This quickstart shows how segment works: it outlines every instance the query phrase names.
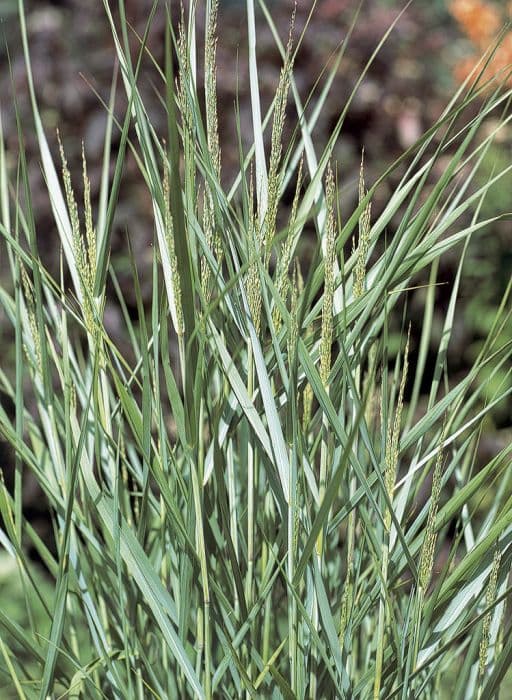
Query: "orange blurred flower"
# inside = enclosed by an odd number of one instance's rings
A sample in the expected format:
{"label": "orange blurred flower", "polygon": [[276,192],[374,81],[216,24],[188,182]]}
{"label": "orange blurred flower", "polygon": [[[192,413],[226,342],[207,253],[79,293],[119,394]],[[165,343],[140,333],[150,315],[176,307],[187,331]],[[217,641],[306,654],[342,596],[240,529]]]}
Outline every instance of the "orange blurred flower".
{"label": "orange blurred flower", "polygon": [[[468,77],[476,65],[483,51],[488,48],[492,41],[507,18],[512,16],[512,2],[508,2],[506,12],[502,15],[495,6],[482,0],[452,0],[449,4],[449,10],[467,36],[479,51],[459,61],[455,67],[454,72],[457,80],[462,81]],[[483,79],[490,79],[499,72],[504,72],[512,66],[512,32],[508,32],[503,39],[484,72]],[[507,82],[512,85],[512,78],[508,78]]]}
{"label": "orange blurred flower", "polygon": [[503,23],[500,15],[495,7],[479,0],[452,0],[449,8],[451,13],[460,25],[470,40],[477,45],[484,49],[488,42],[495,34]]}

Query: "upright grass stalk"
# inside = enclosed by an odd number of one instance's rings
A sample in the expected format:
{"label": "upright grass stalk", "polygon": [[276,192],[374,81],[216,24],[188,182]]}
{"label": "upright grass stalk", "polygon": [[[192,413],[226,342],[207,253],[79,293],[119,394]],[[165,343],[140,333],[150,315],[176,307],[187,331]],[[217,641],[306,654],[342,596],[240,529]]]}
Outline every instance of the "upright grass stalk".
{"label": "upright grass stalk", "polygon": [[[327,210],[326,225],[326,249],[324,260],[325,283],[323,296],[321,333],[320,338],[320,378],[327,397],[329,394],[329,387],[331,364],[331,348],[333,340],[333,305],[335,281],[335,185],[333,172],[329,163],[326,178],[326,206]],[[320,468],[318,498],[319,506],[323,503],[327,486],[328,466],[332,455],[331,446],[330,426],[327,417],[323,415],[320,457]],[[319,532],[316,544],[317,567],[321,576],[324,566],[324,552],[326,531],[324,527]],[[313,651],[312,657],[309,694],[312,699],[317,696],[318,655]],[[312,620],[318,630],[318,602],[315,595],[313,602]]]}
{"label": "upright grass stalk", "polygon": [[394,493],[399,457],[399,442],[401,426],[401,420],[404,402],[404,394],[407,378],[410,328],[403,356],[403,363],[399,391],[395,408],[393,421],[388,423],[386,438],[385,455],[384,484],[387,496],[384,508],[383,525],[382,558],[380,576],[379,608],[377,629],[376,646],[375,677],[373,691],[374,700],[378,700],[381,689],[386,629],[390,622],[388,576],[390,551],[389,546],[389,538],[392,521],[391,509],[393,505]]}
{"label": "upright grass stalk", "polygon": [[[333,339],[333,304],[335,280],[334,274],[336,249],[335,244],[336,227],[335,218],[335,190],[334,175],[330,164],[327,169],[326,184],[326,206],[327,210],[326,227],[326,253],[324,259],[324,267],[325,281],[322,310],[322,323],[320,341],[320,376],[325,392],[329,396],[329,389],[331,365],[331,350]],[[320,460],[319,503],[322,503],[327,485],[328,467],[330,456],[330,436],[329,423],[325,415],[322,425],[322,436]],[[321,533],[317,542],[317,551],[319,567],[322,570],[322,560],[325,543],[324,542],[325,533]]]}
{"label": "upright grass stalk", "polygon": [[[256,257],[260,253],[259,227],[258,218],[254,211],[254,193],[252,180],[250,187],[249,205],[251,210],[249,222],[250,227],[248,236],[249,244],[249,257],[250,263],[246,286],[251,323],[253,323],[256,334],[259,334],[261,323],[261,302],[260,281]],[[256,492],[255,455],[256,446],[250,443],[247,446],[247,571],[245,591],[246,602],[249,607],[252,605],[254,593],[253,571],[254,567],[255,503]],[[255,373],[252,343],[248,339],[247,344],[247,396],[252,402],[254,395],[254,389]]]}
{"label": "upright grass stalk", "polygon": [[[359,223],[358,232],[358,242],[357,249],[353,241],[353,254],[356,258],[352,293],[355,301],[364,295],[368,251],[371,238],[371,202],[367,202],[364,174],[364,152],[363,150],[359,174],[358,197],[359,207],[364,206]],[[354,564],[354,551],[356,531],[356,513],[353,509],[348,516],[347,533],[347,545],[346,572],[340,618],[340,645],[344,646],[344,636],[348,621],[350,604],[353,592]],[[362,396],[361,375],[361,347],[354,347],[354,386],[357,396]],[[354,474],[350,481],[349,497],[353,498],[357,487],[357,480]],[[358,453],[358,435],[354,441],[354,453]],[[354,400],[353,413],[353,420],[356,420],[356,400]],[[369,411],[372,408],[370,402]],[[368,426],[371,422],[367,420]]]}

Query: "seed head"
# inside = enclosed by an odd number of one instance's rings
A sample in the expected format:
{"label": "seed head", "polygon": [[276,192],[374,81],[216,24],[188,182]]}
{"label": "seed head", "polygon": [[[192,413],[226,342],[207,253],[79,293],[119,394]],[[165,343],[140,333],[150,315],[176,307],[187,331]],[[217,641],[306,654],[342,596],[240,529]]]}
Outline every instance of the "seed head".
{"label": "seed head", "polygon": [[[371,202],[369,202],[362,211],[359,223],[359,236],[357,249],[353,251],[356,256],[356,263],[354,273],[354,279],[353,294],[356,299],[363,295],[365,286],[366,268],[368,254],[370,241],[371,219]],[[359,186],[359,204],[361,204],[367,193],[365,189],[364,174],[364,152],[361,159]]]}
{"label": "seed head", "polygon": [[[389,423],[387,435],[386,448],[385,486],[390,499],[392,501],[399,455],[399,441],[404,394],[407,379],[408,367],[408,360],[410,333],[410,326],[409,329],[404,354],[403,368],[393,424]],[[391,523],[391,513],[386,509],[385,525],[389,530]]]}
{"label": "seed head", "polygon": [[326,249],[324,261],[324,288],[322,312],[322,324],[320,346],[320,374],[324,387],[328,386],[331,361],[331,350],[333,331],[333,306],[335,286],[334,269],[336,249],[335,245],[336,233],[335,210],[335,185],[333,172],[330,163],[327,168],[326,187],[326,203],[327,213],[325,234],[326,238]]}
{"label": "seed head", "polygon": [[[431,579],[434,561],[435,546],[437,537],[435,526],[439,503],[442,481],[443,451],[439,449],[436,459],[432,482],[432,489],[427,522],[424,541],[422,547],[420,558],[419,575],[419,585],[422,590],[426,591]],[[446,423],[441,434],[441,447],[444,442],[446,431]]]}
{"label": "seed head", "polygon": [[[479,652],[479,675],[481,679],[484,676],[487,663],[487,659],[490,640],[490,630],[493,613],[490,609],[484,617],[482,635]],[[486,607],[490,607],[496,599],[498,577],[502,555],[500,550],[496,550],[494,556],[488,584],[486,592]]]}
{"label": "seed head", "polygon": [[182,305],[182,300],[180,278],[174,243],[174,235],[173,220],[170,205],[169,166],[166,160],[164,160],[163,190],[164,200],[164,223],[165,237],[169,254],[170,268],[173,290],[175,307],[172,314],[176,332],[179,337],[183,337],[184,331],[184,323]]}

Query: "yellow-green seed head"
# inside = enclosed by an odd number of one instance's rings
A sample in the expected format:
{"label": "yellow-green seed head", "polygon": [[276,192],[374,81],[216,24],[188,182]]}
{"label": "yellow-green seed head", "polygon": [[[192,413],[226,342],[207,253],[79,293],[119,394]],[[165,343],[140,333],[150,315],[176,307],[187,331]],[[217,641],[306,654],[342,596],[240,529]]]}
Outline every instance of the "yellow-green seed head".
{"label": "yellow-green seed head", "polygon": [[286,111],[292,68],[292,37],[295,18],[295,9],[292,18],[284,62],[281,72],[278,86],[275,97],[268,179],[268,201],[262,233],[262,246],[265,251],[267,265],[269,260],[271,246],[275,235],[278,205],[281,193],[282,177],[280,170],[282,147],[282,138],[285,121]]}
{"label": "yellow-green seed head", "polygon": [[326,185],[326,206],[327,212],[325,233],[326,243],[324,262],[324,289],[322,311],[322,323],[320,345],[320,374],[324,387],[328,386],[331,361],[331,350],[333,331],[333,309],[335,285],[334,275],[336,250],[335,244],[336,238],[335,200],[336,196],[334,177],[330,163],[327,168]]}
{"label": "yellow-green seed head", "polygon": [[[437,535],[435,527],[441,491],[442,479],[443,455],[443,451],[439,449],[436,459],[433,475],[431,496],[428,515],[424,541],[422,547],[420,558],[419,575],[419,585],[424,592],[430,583],[434,562],[435,547]],[[446,431],[446,424],[442,431],[440,441],[442,446],[444,442]]]}
{"label": "yellow-green seed head", "polygon": [[[282,247],[280,255],[277,262],[276,276],[277,280],[277,290],[278,294],[283,301],[286,301],[290,285],[289,271],[293,249],[294,239],[294,232],[300,195],[300,189],[302,184],[303,156],[299,164],[295,193],[291,213],[287,230],[287,235]],[[281,318],[277,304],[273,311],[273,321],[276,331],[279,331],[281,323]],[[296,271],[300,277],[300,266]]]}
{"label": "yellow-green seed head", "polygon": [[[366,270],[367,261],[370,242],[371,222],[371,202],[369,202],[362,211],[359,223],[359,236],[357,249],[354,245],[354,253],[356,256],[356,260],[354,272],[354,279],[353,294],[356,299],[362,296],[365,288]],[[362,156],[361,162],[359,184],[359,204],[361,204],[367,193],[365,188],[364,175],[364,161]]]}
{"label": "yellow-green seed head", "polygon": [[170,206],[169,167],[168,162],[164,160],[163,190],[164,200],[164,228],[170,264],[170,269],[175,305],[175,329],[178,336],[182,337],[184,333],[184,322],[182,304],[181,286],[177,258],[175,253],[173,221]]}
{"label": "yellow-green seed head", "polygon": [[[36,362],[36,370],[42,366],[42,358],[40,337],[35,312],[35,303],[32,285],[25,267],[21,259],[19,262],[20,266],[21,278],[24,293],[30,332],[34,349]],[[32,362],[26,343],[24,346],[28,361]]]}
{"label": "yellow-green seed head", "polygon": [[[487,661],[490,639],[490,631],[493,613],[491,609],[485,616],[483,623],[482,634],[479,651],[479,676],[483,677],[487,665]],[[494,556],[486,592],[486,600],[485,598],[486,607],[490,607],[496,599],[497,589],[497,584],[502,555],[500,550],[496,550]]]}
{"label": "yellow-green seed head", "polygon": [[[386,446],[386,457],[385,480],[386,489],[390,500],[392,500],[396,477],[397,468],[399,456],[399,442],[404,394],[407,379],[408,367],[408,360],[410,333],[410,326],[404,353],[403,367],[399,391],[393,423],[390,422],[388,426]],[[391,523],[391,513],[387,509],[385,521],[386,526],[389,530]]]}

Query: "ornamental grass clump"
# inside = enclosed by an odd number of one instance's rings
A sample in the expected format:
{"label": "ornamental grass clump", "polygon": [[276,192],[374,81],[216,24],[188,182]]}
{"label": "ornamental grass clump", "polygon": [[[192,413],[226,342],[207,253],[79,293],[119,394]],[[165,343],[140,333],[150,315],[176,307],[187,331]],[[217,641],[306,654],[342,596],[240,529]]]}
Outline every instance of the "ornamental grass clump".
{"label": "ornamental grass clump", "polygon": [[[83,153],[84,205],[77,204],[64,151],[53,134],[44,130],[34,86],[22,0],[19,15],[36,136],[60,251],[59,274],[54,276],[41,261],[45,233],[36,225],[25,151],[8,155],[0,132],[0,235],[10,277],[0,283],[1,322],[12,330],[13,362],[0,367],[0,387],[16,408],[12,418],[0,404],[0,435],[12,446],[14,479],[0,481],[0,546],[17,574],[26,614],[17,620],[0,608],[0,696],[7,698],[376,698],[494,698],[509,691],[512,638],[506,606],[511,594],[512,480],[510,445],[487,454],[478,449],[496,408],[511,401],[511,345],[499,331],[511,322],[511,279],[477,356],[465,373],[452,373],[448,348],[454,332],[467,251],[476,237],[489,237],[504,211],[482,219],[483,203],[512,167],[498,165],[489,177],[479,177],[486,152],[507,131],[511,90],[497,81],[463,84],[425,135],[372,183],[360,172],[357,202],[345,196],[350,177],[335,152],[352,99],[368,71],[366,66],[322,149],[315,128],[349,42],[349,35],[320,76],[312,95],[301,95],[293,71],[303,37],[293,28],[283,43],[268,11],[261,5],[283,61],[275,98],[263,113],[258,76],[258,31],[254,3],[247,0],[250,143],[236,133],[240,168],[233,178],[223,169],[216,86],[217,0],[195,3],[175,27],[170,11],[165,13],[165,50],[155,83],[166,117],[165,133],[159,133],[139,87],[141,61],[154,58],[147,43],[153,12],[141,37],[133,33],[121,1],[116,19],[104,1],[116,64],[107,115],[99,202],[93,202]],[[112,235],[127,152],[139,168],[151,205],[153,240],[149,273],[139,269],[129,246],[137,313],[128,314],[118,281]],[[38,486],[52,525],[50,542],[39,535],[24,506],[23,487],[29,480]],[[125,324],[118,337],[107,329],[106,302],[120,304]],[[453,280],[440,271],[447,255],[459,261]],[[115,111],[117,89],[125,92],[126,112]],[[376,191],[388,182],[389,199],[377,206]],[[449,303],[437,308],[438,283],[442,283]],[[204,53],[196,31],[200,12],[205,30]],[[143,304],[141,281],[151,288],[150,304]],[[392,30],[391,26],[373,52],[372,62]],[[309,241],[310,259],[302,257],[302,241]],[[410,316],[420,308],[421,330]],[[436,359],[427,372],[427,354]]]}

